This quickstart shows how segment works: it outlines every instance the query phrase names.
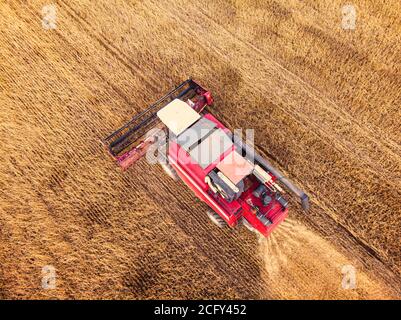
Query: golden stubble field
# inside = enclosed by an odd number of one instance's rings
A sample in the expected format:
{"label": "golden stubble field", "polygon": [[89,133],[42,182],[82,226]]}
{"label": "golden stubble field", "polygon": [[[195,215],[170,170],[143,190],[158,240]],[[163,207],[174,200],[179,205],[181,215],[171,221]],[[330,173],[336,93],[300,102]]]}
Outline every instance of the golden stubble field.
{"label": "golden stubble field", "polygon": [[[53,1],[57,10],[56,29],[47,30],[42,27],[42,7],[50,3],[39,1],[3,1],[0,5],[0,202],[0,298],[116,298],[127,299],[150,298],[279,298],[366,299],[401,298],[400,214],[401,151],[400,120],[401,82],[400,2],[395,1],[353,1],[357,11],[356,30],[341,29],[341,1],[201,1],[174,0],[118,1]],[[244,229],[218,229],[206,218],[206,209],[182,183],[172,182],[159,167],[142,162],[123,174],[104,152],[99,140],[188,76],[193,76],[214,93],[216,103],[213,112],[231,128],[255,128],[257,149],[273,161],[312,197],[312,209],[305,216],[293,202],[290,218],[269,239],[260,241]],[[41,289],[42,267],[52,265],[56,271],[56,289]],[[355,289],[342,289],[344,265],[355,267],[357,281]]]}

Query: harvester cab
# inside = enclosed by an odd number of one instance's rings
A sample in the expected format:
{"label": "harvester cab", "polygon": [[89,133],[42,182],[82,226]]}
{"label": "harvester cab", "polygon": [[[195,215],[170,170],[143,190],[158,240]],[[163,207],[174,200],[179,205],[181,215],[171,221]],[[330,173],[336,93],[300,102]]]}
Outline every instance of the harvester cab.
{"label": "harvester cab", "polygon": [[141,158],[156,145],[161,156],[163,166],[169,175],[179,177],[195,194],[198,198],[207,203],[211,209],[208,214],[212,221],[221,226],[228,224],[231,228],[242,222],[249,229],[267,237],[288,215],[288,203],[283,194],[287,191],[299,198],[303,208],[307,210],[309,206],[308,196],[255,151],[251,146],[243,142],[241,138],[235,135],[210,113],[204,109],[214,103],[210,92],[191,79],[188,79],[147,109],[133,118],[126,124],[106,138],[104,142],[109,153],[124,170]]}

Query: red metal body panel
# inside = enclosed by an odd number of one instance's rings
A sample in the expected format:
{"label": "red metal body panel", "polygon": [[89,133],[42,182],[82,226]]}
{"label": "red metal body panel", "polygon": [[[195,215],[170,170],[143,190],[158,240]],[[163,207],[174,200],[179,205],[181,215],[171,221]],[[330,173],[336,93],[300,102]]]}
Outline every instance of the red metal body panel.
{"label": "red metal body panel", "polygon": [[[244,210],[243,215],[250,223],[254,227],[261,233],[265,236],[268,236],[288,215],[288,208],[283,209],[282,205],[277,201],[273,201],[272,203],[265,207],[261,204],[261,200],[253,195],[252,192],[256,187],[255,185],[249,189],[240,197]],[[267,213],[267,217],[272,221],[272,224],[266,227],[255,215],[252,211],[251,204],[250,206],[249,202],[259,207],[263,213]]]}
{"label": "red metal body panel", "polygon": [[[252,193],[260,183],[255,179],[250,187],[236,200],[229,202],[219,195],[214,193],[205,182],[205,178],[210,171],[214,169],[219,162],[228,154],[229,154],[234,146],[222,154],[220,158],[212,163],[204,169],[192,159],[188,153],[175,142],[170,140],[168,154],[169,161],[180,177],[196,195],[200,199],[205,202],[232,227],[238,224],[243,217],[257,230],[265,236],[268,236],[277,225],[281,223],[288,215],[288,209],[283,207],[275,198],[268,206],[263,206],[260,199],[254,196]],[[266,215],[272,223],[266,227],[254,213],[253,206],[260,207],[259,211]],[[210,114],[205,114],[204,117],[216,123],[217,127],[228,133],[231,132],[225,126]],[[274,182],[276,177],[272,177]]]}

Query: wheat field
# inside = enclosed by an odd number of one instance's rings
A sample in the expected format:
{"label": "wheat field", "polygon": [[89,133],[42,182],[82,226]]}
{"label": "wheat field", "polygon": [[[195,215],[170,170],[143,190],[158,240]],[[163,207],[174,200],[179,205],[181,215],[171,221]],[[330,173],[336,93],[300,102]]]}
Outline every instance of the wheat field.
{"label": "wheat field", "polygon": [[[205,1],[171,0],[23,1],[9,0],[0,3],[0,191],[0,298],[7,299],[386,299],[401,297],[401,131],[401,3],[397,1],[353,1],[357,15],[355,30],[341,28],[343,1],[248,0]],[[214,93],[215,103],[211,112],[230,128],[254,128],[256,148],[310,195],[312,208],[306,215],[291,198],[290,217],[268,239],[260,240],[244,228],[219,230],[205,215],[207,209],[182,182],[173,182],[159,167],[142,161],[123,174],[111,160],[100,143],[103,138],[189,76],[193,77]],[[44,266],[55,267],[55,288],[42,288]],[[356,286],[350,289],[343,288],[344,266],[355,268]],[[43,26],[44,7],[49,5],[57,11],[54,28]]]}

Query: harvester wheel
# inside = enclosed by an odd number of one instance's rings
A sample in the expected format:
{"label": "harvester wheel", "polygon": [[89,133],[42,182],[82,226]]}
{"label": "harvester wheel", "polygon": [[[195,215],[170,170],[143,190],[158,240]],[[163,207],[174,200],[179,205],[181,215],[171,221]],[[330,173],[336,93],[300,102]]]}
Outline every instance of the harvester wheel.
{"label": "harvester wheel", "polygon": [[225,221],[215,212],[211,210],[209,210],[208,209],[207,214],[211,221],[219,227],[222,228],[226,226],[227,225]]}
{"label": "harvester wheel", "polygon": [[244,218],[242,220],[244,226],[250,231],[256,233],[258,233],[256,229]]}
{"label": "harvester wheel", "polygon": [[163,169],[167,174],[169,176],[174,180],[176,181],[178,180],[178,176],[174,168],[168,163],[161,163],[161,165]]}

